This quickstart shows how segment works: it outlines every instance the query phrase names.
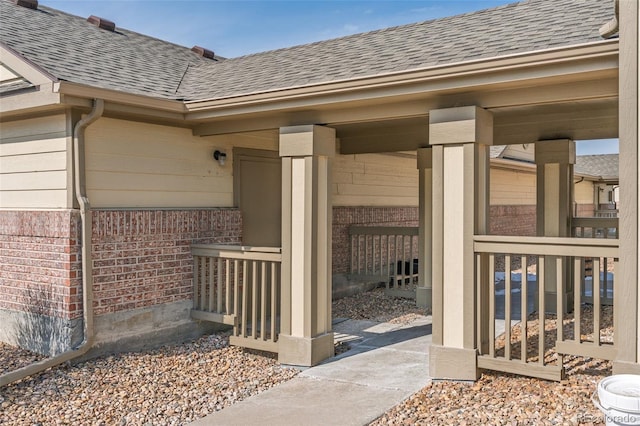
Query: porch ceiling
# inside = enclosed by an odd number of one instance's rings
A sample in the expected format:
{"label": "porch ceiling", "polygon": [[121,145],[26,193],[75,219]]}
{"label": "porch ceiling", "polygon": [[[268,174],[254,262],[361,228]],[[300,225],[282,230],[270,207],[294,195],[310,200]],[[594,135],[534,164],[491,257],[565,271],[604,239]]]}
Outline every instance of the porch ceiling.
{"label": "porch ceiling", "polygon": [[[614,138],[618,136],[618,109],[617,98],[608,98],[560,103],[490,108],[494,116],[494,144],[498,145],[532,143],[541,140],[560,139],[567,138],[576,140],[587,139]],[[428,114],[404,119],[380,120],[375,122],[342,124],[328,123],[331,127],[336,128],[342,154],[352,154],[356,153],[408,151],[428,146]]]}

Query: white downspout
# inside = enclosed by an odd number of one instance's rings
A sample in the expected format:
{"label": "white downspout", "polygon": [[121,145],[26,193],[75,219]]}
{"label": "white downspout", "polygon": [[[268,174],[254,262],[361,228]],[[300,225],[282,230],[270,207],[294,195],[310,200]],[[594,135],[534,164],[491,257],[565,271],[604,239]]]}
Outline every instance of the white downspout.
{"label": "white downspout", "polygon": [[84,325],[83,340],[80,345],[76,348],[10,372],[0,376],[0,387],[1,387],[83,355],[92,347],[94,339],[93,331],[93,287],[91,253],[91,244],[92,226],[90,204],[86,193],[85,176],[80,157],[80,153],[84,153],[85,135],[85,129],[91,124],[102,116],[104,109],[104,100],[95,98],[92,111],[75,125],[73,137],[74,151],[74,162],[75,192],[80,208],[81,220],[82,262],[83,321]]}

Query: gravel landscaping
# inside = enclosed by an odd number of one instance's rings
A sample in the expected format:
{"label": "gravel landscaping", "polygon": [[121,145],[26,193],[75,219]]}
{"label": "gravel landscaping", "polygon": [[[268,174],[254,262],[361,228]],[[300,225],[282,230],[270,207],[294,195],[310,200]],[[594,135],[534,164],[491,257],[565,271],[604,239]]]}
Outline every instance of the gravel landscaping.
{"label": "gravel landscaping", "polygon": [[[273,354],[228,346],[228,333],[220,333],[201,338],[191,343],[171,345],[144,352],[126,353],[98,358],[72,366],[64,365],[0,389],[0,424],[15,425],[55,425],[60,424],[83,425],[87,424],[100,425],[124,424],[129,425],[174,425],[185,424],[295,377],[299,370],[279,366]],[[407,323],[421,313],[413,301],[385,296],[382,289],[333,302],[334,317],[366,319]],[[40,355],[4,344],[0,344],[0,364],[3,371],[10,371],[40,359]],[[336,348],[337,354],[349,349],[343,343]]]}
{"label": "gravel landscaping", "polygon": [[[591,398],[599,380],[612,374],[611,362],[587,357],[565,356],[566,380],[556,382],[495,372],[485,372],[477,383],[465,383],[446,381],[434,382],[389,411],[371,424],[372,426],[421,424],[428,425],[589,425],[604,423],[603,415],[594,405]],[[556,315],[545,315],[545,362],[553,364],[557,362],[557,355],[553,349],[556,333]],[[539,324],[534,313],[527,322],[527,334],[530,338],[527,353],[528,362],[538,361],[537,349],[539,330]],[[601,341],[611,343],[613,335],[613,308],[605,305],[601,311]],[[581,311],[581,339],[588,340],[593,339],[593,307],[584,304]],[[511,328],[512,358],[520,358],[520,341],[521,325],[517,324]],[[563,329],[565,337],[573,337],[574,317],[570,315],[563,320]],[[504,334],[496,339],[496,354],[504,356]]]}
{"label": "gravel landscaping", "polygon": [[[0,389],[0,424],[25,425],[91,424],[96,425],[174,425],[185,424],[295,377],[299,371],[279,366],[273,354],[230,347],[227,333],[218,333],[181,345],[169,345],[153,350],[102,357],[73,366],[61,366]],[[436,382],[426,387],[376,420],[373,425],[400,424],[598,424],[603,419],[590,400],[597,381],[611,373],[611,362],[579,357],[566,357],[567,379],[559,383],[487,371],[477,383]],[[416,307],[414,301],[386,296],[382,288],[333,302],[333,318],[348,318],[407,324],[428,313]],[[5,372],[42,358],[37,355],[5,345],[0,345],[0,365]],[[611,334],[611,308],[604,308],[602,314],[603,330],[601,334],[605,342]],[[585,306],[581,331],[584,339],[590,337],[589,308]],[[545,322],[545,335],[552,339],[555,332],[555,318],[548,316]],[[532,316],[526,330],[529,337],[537,334],[537,323]],[[567,334],[572,335],[573,325],[569,317],[563,324]],[[517,339],[520,325],[512,327],[512,339]],[[555,355],[550,348],[544,358],[552,362]],[[340,346],[336,351],[341,352],[349,348]],[[497,341],[497,347],[504,346],[504,342]]]}
{"label": "gravel landscaping", "polygon": [[594,406],[590,399],[599,379],[611,374],[610,362],[578,357],[573,357],[568,363],[568,379],[560,383],[506,374],[489,372],[483,374],[480,380],[473,384],[450,382],[435,382],[420,391],[373,422],[373,426],[390,425],[552,425],[579,425],[603,424],[603,416]]}
{"label": "gravel landscaping", "polygon": [[[228,346],[228,334],[214,334],[186,344],[165,346],[155,350],[136,353],[127,353],[94,359],[74,366],[60,366],[0,390],[0,424],[15,425],[56,425],[60,424],[79,425],[146,425],[172,425],[185,424],[292,378],[299,372],[294,369],[280,367],[272,354],[242,349]],[[0,348],[2,359],[7,359],[7,345]]]}

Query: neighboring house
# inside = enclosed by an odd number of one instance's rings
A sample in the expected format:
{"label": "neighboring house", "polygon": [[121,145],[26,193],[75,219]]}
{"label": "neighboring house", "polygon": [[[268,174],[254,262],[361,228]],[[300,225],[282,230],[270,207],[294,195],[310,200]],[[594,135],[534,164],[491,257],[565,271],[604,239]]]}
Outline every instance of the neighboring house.
{"label": "neighboring house", "polygon": [[585,155],[577,157],[575,168],[577,172],[593,176],[599,176],[598,181],[594,183],[593,194],[593,203],[595,207],[594,215],[606,217],[608,216],[617,215],[618,205],[620,200],[619,187],[619,154],[604,154],[602,155]]}
{"label": "neighboring house", "polygon": [[[526,243],[516,255],[553,255],[591,256],[602,248],[604,256],[617,257],[618,239],[587,246],[569,239],[575,181],[596,182],[596,175],[573,173],[575,140],[618,137],[629,161],[621,165],[622,207],[630,209],[619,225],[629,230],[619,244],[623,279],[617,285],[616,313],[637,319],[637,196],[637,121],[618,115],[618,108],[637,112],[637,91],[617,86],[638,84],[622,65],[637,60],[637,39],[598,34],[604,24],[616,29],[612,2],[531,0],[473,13],[231,59],[223,59],[200,47],[189,49],[119,28],[105,19],[72,16],[28,0],[1,0],[0,147],[0,339],[65,358],[195,335],[222,323],[245,327],[252,317],[237,307],[263,303],[250,331],[233,335],[239,344],[278,351],[281,362],[313,366],[333,353],[330,309],[331,275],[348,272],[348,229],[351,224],[419,226],[420,281],[417,302],[433,308],[434,326],[430,368],[434,378],[475,379],[480,367],[556,378],[563,367],[517,367],[486,352],[489,327],[482,284],[489,250],[514,249],[514,241]],[[628,338],[604,354],[616,360],[616,369],[637,369],[636,327],[615,330]],[[500,229],[494,219],[536,216],[536,237],[514,239],[504,235],[532,235],[531,227]],[[573,291],[550,278],[544,286],[544,300],[569,302]],[[637,5],[622,3],[621,21],[637,12]],[[591,199],[575,189],[576,203],[589,205]]]}

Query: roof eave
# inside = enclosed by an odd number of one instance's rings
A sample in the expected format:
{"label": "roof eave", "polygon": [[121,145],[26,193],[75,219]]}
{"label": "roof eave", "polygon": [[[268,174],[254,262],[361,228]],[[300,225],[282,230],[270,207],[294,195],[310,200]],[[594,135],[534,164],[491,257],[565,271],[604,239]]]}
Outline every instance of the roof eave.
{"label": "roof eave", "polygon": [[368,91],[440,79],[445,79],[519,69],[527,67],[560,64],[578,60],[608,58],[616,62],[618,50],[618,39],[602,41],[503,56],[482,59],[458,63],[441,65],[380,75],[333,81],[299,87],[284,88],[267,91],[220,98],[197,100],[184,102],[190,118],[201,119],[207,116],[218,117],[235,108],[246,108],[250,106],[263,108],[267,105],[274,109],[287,102],[296,101],[296,106],[301,106],[305,100],[320,97],[348,93],[353,97],[354,90],[360,92],[364,100]]}

